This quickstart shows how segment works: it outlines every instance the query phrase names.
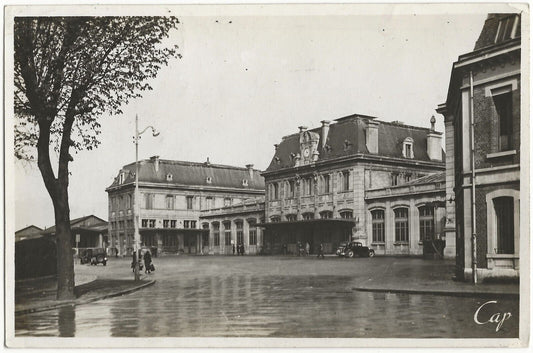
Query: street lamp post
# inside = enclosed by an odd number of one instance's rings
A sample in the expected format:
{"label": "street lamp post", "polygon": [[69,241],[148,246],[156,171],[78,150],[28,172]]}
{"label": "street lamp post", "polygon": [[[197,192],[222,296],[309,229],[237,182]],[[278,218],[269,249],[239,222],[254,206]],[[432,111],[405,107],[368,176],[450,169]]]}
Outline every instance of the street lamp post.
{"label": "street lamp post", "polygon": [[134,202],[134,281],[140,281],[139,264],[140,259],[139,256],[139,252],[141,240],[139,230],[140,205],[139,198],[139,177],[138,148],[140,136],[148,129],[152,129],[152,135],[155,137],[159,135],[159,131],[158,133],[153,126],[149,126],[140,132],[138,128],[138,115],[136,115],[135,122],[135,134],[134,138],[135,148],[135,179]]}

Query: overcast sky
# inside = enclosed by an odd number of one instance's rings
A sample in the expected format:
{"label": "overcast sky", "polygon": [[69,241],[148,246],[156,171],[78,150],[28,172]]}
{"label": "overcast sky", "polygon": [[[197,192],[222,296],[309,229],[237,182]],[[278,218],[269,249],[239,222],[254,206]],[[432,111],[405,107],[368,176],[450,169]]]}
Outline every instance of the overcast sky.
{"label": "overcast sky", "polygon": [[[282,136],[297,132],[298,125],[317,127],[323,119],[331,120],[356,113],[376,116],[383,121],[399,120],[409,124],[429,127],[431,114],[437,116],[437,130],[444,131],[443,117],[434,113],[437,105],[445,101],[452,65],[459,55],[472,50],[487,13],[427,15],[416,13],[397,15],[390,11],[380,16],[343,15],[332,16],[178,16],[181,22],[177,31],[172,32],[169,42],[178,43],[183,58],[172,61],[152,83],[154,90],[125,107],[123,116],[102,118],[102,145],[96,150],[78,153],[71,164],[70,195],[71,218],[93,214],[107,220],[107,195],[105,191],[123,165],[134,162],[135,155],[132,141],[135,114],[139,115],[141,128],[151,124],[161,131],[160,136],[143,135],[140,146],[140,159],[156,155],[168,159],[202,162],[208,157],[212,163],[240,166],[251,163],[263,171],[268,165],[274,152],[273,144],[280,142]],[[36,166],[15,162],[16,230],[31,224],[43,227],[54,225],[52,205]]]}

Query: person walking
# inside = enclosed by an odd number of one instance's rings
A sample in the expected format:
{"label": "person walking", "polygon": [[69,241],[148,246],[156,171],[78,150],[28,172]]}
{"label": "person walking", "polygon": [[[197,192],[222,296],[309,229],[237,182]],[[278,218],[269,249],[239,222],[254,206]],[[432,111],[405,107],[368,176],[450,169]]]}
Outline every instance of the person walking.
{"label": "person walking", "polygon": [[232,241],[232,247],[233,255],[235,255],[235,249],[236,251],[235,245]]}
{"label": "person walking", "polygon": [[305,248],[306,254],[305,252],[305,256],[308,256],[310,253],[310,246],[309,242],[306,242]]}
{"label": "person walking", "polygon": [[322,242],[319,246],[318,253],[317,257],[320,258],[321,256],[323,260],[324,258],[324,248]]}
{"label": "person walking", "polygon": [[152,259],[150,251],[148,249],[144,255],[144,261],[145,269],[145,273],[151,273]]}

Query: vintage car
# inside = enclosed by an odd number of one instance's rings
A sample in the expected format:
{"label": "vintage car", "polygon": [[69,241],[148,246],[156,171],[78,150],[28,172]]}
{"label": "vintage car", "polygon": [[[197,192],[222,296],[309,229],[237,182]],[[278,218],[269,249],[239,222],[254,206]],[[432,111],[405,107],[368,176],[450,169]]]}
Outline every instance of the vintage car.
{"label": "vintage car", "polygon": [[345,248],[344,251],[345,257],[353,258],[356,255],[362,257],[373,257],[375,254],[374,250],[366,246],[363,246],[361,242],[357,242],[351,241],[353,242],[348,243]]}
{"label": "vintage car", "polygon": [[107,256],[106,252],[104,248],[88,248],[83,250],[80,254],[80,263],[83,264],[89,263],[92,265],[97,265],[98,263],[102,263],[105,267],[107,263]]}
{"label": "vintage car", "polygon": [[339,245],[339,246],[336,251],[336,255],[341,257],[345,256],[345,250],[347,243],[348,242],[341,242]]}

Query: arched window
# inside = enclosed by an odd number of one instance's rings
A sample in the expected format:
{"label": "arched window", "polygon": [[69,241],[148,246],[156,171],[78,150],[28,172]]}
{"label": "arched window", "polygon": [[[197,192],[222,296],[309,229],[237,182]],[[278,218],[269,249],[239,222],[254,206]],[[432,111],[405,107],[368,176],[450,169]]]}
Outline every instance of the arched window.
{"label": "arched window", "polygon": [[398,208],[394,210],[395,216],[395,242],[408,242],[409,240],[408,214],[408,208]]}
{"label": "arched window", "polygon": [[314,213],[310,212],[305,212],[307,213],[303,213],[302,216],[304,220],[310,220],[314,219]]}
{"label": "arched window", "polygon": [[236,226],[237,238],[237,244],[244,244],[244,240],[243,225],[243,221],[241,220],[236,220],[235,222]]}
{"label": "arched window", "polygon": [[420,235],[420,241],[427,240],[434,240],[434,208],[429,206],[423,206],[419,208],[419,213]]}
{"label": "arched window", "polygon": [[297,218],[296,214],[289,214],[285,216],[287,221],[292,222],[297,220]]}
{"label": "arched window", "polygon": [[333,212],[331,211],[324,211],[320,212],[320,218],[323,219],[329,219],[333,218]]}
{"label": "arched window", "polygon": [[371,210],[372,220],[372,241],[375,243],[385,243],[385,226],[384,228],[385,220],[385,214],[384,210]]}
{"label": "arched window", "polygon": [[281,217],[279,216],[273,216],[271,217],[270,218],[272,223],[277,223],[281,221]]}
{"label": "arched window", "polygon": [[257,245],[257,234],[256,219],[252,219],[254,218],[247,220],[249,226],[248,231],[249,245]]}
{"label": "arched window", "polygon": [[352,219],[353,217],[353,211],[351,210],[344,210],[339,212],[341,217],[341,218],[346,219]]}
{"label": "arched window", "polygon": [[224,221],[224,226],[225,246],[230,246],[231,244],[231,221],[226,221],[225,223]]}
{"label": "arched window", "polygon": [[513,197],[498,197],[493,199],[494,209],[496,220],[496,253],[501,254],[514,254],[514,201]]}
{"label": "arched window", "polygon": [[214,222],[212,223],[213,227],[213,236],[214,246],[220,246],[220,223],[218,222]]}

